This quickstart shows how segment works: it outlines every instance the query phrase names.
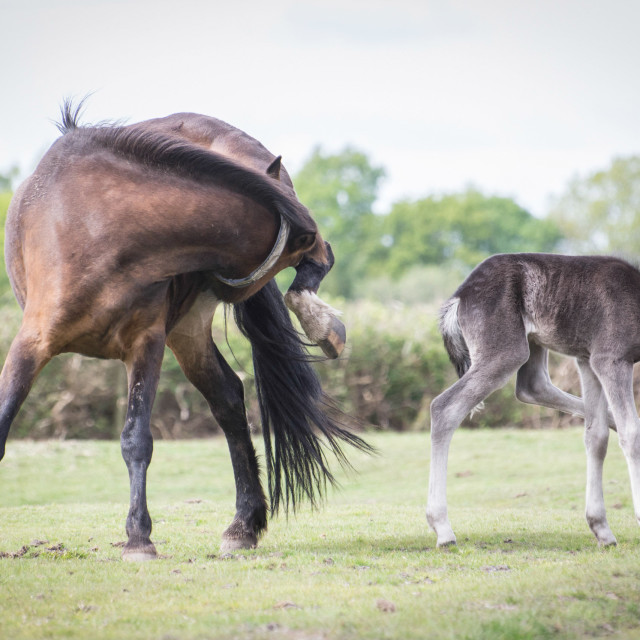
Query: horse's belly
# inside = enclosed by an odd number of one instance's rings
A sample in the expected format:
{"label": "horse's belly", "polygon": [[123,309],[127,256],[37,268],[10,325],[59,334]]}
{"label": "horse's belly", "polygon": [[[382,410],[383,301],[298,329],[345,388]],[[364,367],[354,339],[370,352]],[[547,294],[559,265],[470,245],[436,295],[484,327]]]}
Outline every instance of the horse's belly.
{"label": "horse's belly", "polygon": [[590,346],[583,335],[577,333],[569,335],[565,332],[561,332],[554,325],[536,321],[530,317],[524,316],[524,321],[527,338],[531,341],[549,350],[569,356],[574,357],[589,357],[590,353]]}

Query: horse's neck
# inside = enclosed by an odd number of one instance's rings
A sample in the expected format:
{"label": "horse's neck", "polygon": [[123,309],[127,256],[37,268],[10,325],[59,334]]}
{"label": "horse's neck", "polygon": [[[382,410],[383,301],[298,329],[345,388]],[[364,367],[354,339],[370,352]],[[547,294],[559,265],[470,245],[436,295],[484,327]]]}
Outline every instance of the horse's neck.
{"label": "horse's neck", "polygon": [[[264,172],[276,157],[257,140],[239,129],[225,122],[212,117],[193,114],[178,114],[165,120],[166,125],[170,130],[171,134],[220,154],[242,165],[260,172]],[[283,181],[292,187],[292,183],[288,174],[283,168]]]}

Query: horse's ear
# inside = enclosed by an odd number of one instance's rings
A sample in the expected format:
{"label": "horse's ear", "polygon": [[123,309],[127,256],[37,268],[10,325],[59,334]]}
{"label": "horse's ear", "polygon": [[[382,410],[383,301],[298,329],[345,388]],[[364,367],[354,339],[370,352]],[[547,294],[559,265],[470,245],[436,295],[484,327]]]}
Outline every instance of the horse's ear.
{"label": "horse's ear", "polygon": [[280,176],[281,164],[282,156],[277,156],[269,166],[266,171],[267,175],[277,180],[280,180]]}
{"label": "horse's ear", "polygon": [[311,249],[315,243],[317,237],[315,233],[305,233],[293,239],[291,245],[291,249],[294,251],[307,251]]}

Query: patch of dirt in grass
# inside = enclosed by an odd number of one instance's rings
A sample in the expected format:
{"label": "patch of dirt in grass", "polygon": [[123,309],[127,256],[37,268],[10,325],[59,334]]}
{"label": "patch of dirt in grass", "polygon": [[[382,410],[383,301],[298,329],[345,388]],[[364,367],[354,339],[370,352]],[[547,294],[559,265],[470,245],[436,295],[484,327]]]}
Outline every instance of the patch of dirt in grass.
{"label": "patch of dirt in grass", "polygon": [[386,613],[396,613],[396,605],[392,602],[388,600],[382,599],[378,599],[376,602],[376,606],[381,612]]}
{"label": "patch of dirt in grass", "polygon": [[484,603],[483,607],[487,609],[497,610],[502,611],[514,611],[519,608],[515,605],[504,603]]}
{"label": "patch of dirt in grass", "polygon": [[276,609],[301,609],[302,607],[291,601],[282,601],[277,603],[276,603],[273,608]]}
{"label": "patch of dirt in grass", "polygon": [[482,567],[482,570],[489,573],[503,571],[510,571],[510,567],[506,565],[489,565],[491,566],[486,566]]}
{"label": "patch of dirt in grass", "polygon": [[324,631],[311,631],[291,629],[287,627],[274,622],[263,625],[257,630],[259,634],[263,634],[268,631],[269,637],[277,638],[281,638],[285,640],[327,640],[328,636]]}
{"label": "patch of dirt in grass", "polygon": [[[12,552],[0,551],[0,558],[21,558],[28,554],[31,549],[42,546],[50,542],[47,540],[34,539],[30,544],[23,545],[18,551]],[[46,550],[55,552],[56,548],[62,547],[62,543]],[[30,554],[30,557],[35,557],[40,554],[36,553]]]}
{"label": "patch of dirt in grass", "polygon": [[60,542],[51,546],[42,548],[45,544],[49,544],[49,541],[35,540],[30,544],[25,544],[18,550],[14,552],[0,551],[0,558],[18,559],[23,558],[35,558],[39,557],[60,558],[68,559],[73,558],[85,559],[88,555],[83,552],[70,550],[65,547],[64,543]]}
{"label": "patch of dirt in grass", "polygon": [[29,545],[25,545],[15,552],[0,551],[0,558],[20,558],[27,554],[31,546]]}

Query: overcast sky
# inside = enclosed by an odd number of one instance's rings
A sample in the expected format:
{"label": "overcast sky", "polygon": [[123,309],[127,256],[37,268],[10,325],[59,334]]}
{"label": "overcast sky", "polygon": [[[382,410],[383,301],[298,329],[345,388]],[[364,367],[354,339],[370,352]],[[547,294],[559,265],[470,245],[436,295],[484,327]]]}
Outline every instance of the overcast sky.
{"label": "overcast sky", "polygon": [[0,0],[0,60],[2,64],[0,100],[0,172],[15,163],[28,172],[57,135],[53,121],[62,98],[94,92],[85,111],[87,122],[123,118],[130,122],[186,110],[203,113],[228,121],[262,141],[295,173],[316,144],[331,152],[352,144],[388,170],[378,209],[384,211],[393,200],[458,190],[472,183],[487,193],[513,197],[536,215],[546,214],[549,195],[561,193],[571,177],[606,167],[614,156],[640,153],[640,36],[640,2],[633,0],[237,0]]}

